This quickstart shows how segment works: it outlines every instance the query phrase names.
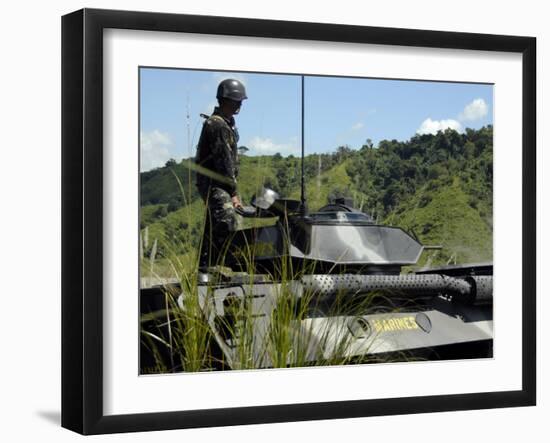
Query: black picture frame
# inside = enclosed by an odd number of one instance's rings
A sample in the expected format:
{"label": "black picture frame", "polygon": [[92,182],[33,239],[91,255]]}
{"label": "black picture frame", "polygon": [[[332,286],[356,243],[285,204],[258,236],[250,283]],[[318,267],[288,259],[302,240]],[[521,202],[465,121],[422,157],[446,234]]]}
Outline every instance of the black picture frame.
{"label": "black picture frame", "polygon": [[[370,27],[191,15],[83,9],[64,16],[62,20],[62,426],[83,434],[94,434],[281,422],[524,406],[536,405],[536,95],[536,38],[525,37]],[[522,389],[515,391],[493,392],[299,404],[290,404],[106,416],[103,411],[102,267],[103,263],[103,150],[102,146],[103,126],[103,31],[108,28],[309,40],[506,52],[522,54],[522,182],[523,208],[522,219]]]}

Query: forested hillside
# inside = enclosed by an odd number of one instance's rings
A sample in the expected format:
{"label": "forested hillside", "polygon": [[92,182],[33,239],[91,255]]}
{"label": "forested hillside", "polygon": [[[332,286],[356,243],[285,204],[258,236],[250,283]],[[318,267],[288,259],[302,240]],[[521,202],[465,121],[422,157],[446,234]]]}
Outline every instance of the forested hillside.
{"label": "forested hillside", "polygon": [[[324,205],[332,198],[342,196],[353,198],[355,206],[373,216],[377,222],[401,226],[418,237],[424,244],[444,246],[442,250],[422,258],[433,264],[492,260],[492,202],[493,128],[489,126],[477,130],[467,129],[463,134],[450,129],[433,135],[416,135],[407,141],[383,140],[376,148],[369,140],[361,147],[339,146],[333,153],[307,155],[304,164],[308,205],[311,212]],[[169,161],[166,166],[141,174],[141,224],[144,255],[150,254],[154,244],[155,254],[167,254],[167,248],[183,256],[187,248],[197,246],[200,236],[204,209],[194,187],[195,178],[188,159],[181,162]],[[259,186],[270,187],[286,197],[299,197],[301,167],[299,157],[275,155],[271,156],[253,157],[241,156],[239,180],[239,191],[244,202],[248,204]],[[314,147],[308,147],[307,151],[314,151]]]}

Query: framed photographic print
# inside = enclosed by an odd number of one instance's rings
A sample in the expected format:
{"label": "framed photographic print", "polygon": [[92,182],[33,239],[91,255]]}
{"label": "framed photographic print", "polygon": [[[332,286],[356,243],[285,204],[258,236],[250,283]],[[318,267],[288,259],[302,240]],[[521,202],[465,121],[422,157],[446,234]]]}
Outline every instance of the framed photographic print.
{"label": "framed photographic print", "polygon": [[535,38],[231,18],[84,9],[63,17],[62,42],[63,68],[63,199],[62,426],[84,434],[92,434],[535,405],[535,284]]}

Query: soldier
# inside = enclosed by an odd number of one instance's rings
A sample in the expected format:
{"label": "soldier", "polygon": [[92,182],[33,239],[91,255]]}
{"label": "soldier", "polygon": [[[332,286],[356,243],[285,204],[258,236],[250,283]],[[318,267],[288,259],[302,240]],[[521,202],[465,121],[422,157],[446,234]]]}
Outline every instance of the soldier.
{"label": "soldier", "polygon": [[235,209],[242,206],[237,190],[238,162],[237,144],[239,137],[233,116],[239,113],[243,99],[247,98],[244,85],[236,79],[226,79],[219,84],[216,96],[219,106],[215,107],[213,114],[205,120],[198,144],[196,157],[197,171],[197,188],[207,208],[199,266],[202,271],[209,266],[221,265],[225,243],[236,230],[237,221]]}

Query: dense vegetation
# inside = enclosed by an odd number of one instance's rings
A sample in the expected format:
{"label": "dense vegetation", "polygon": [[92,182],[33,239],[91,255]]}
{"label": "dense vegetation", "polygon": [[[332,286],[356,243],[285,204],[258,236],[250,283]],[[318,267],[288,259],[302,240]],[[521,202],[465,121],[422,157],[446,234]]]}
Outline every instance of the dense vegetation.
{"label": "dense vegetation", "polygon": [[[306,193],[310,210],[316,210],[332,198],[342,196],[353,198],[356,207],[370,214],[379,222],[404,227],[426,244],[443,246],[443,250],[422,259],[437,263],[492,260],[492,198],[493,130],[491,125],[477,130],[467,129],[463,134],[450,129],[433,135],[416,135],[407,141],[383,140],[376,148],[369,140],[361,147],[340,146],[332,153],[307,155],[304,162]],[[165,166],[141,174],[141,218],[142,238],[146,232],[147,242],[142,242],[145,255],[150,254],[153,244],[157,254],[163,254],[168,246],[182,256],[187,252],[181,244],[196,245],[200,237],[204,209],[194,187],[195,180],[191,161],[187,160],[177,163],[171,159]],[[272,156],[241,157],[239,188],[243,201],[248,202],[260,186],[271,187],[283,196],[299,198],[301,159],[291,156],[286,157],[276,154]]]}

